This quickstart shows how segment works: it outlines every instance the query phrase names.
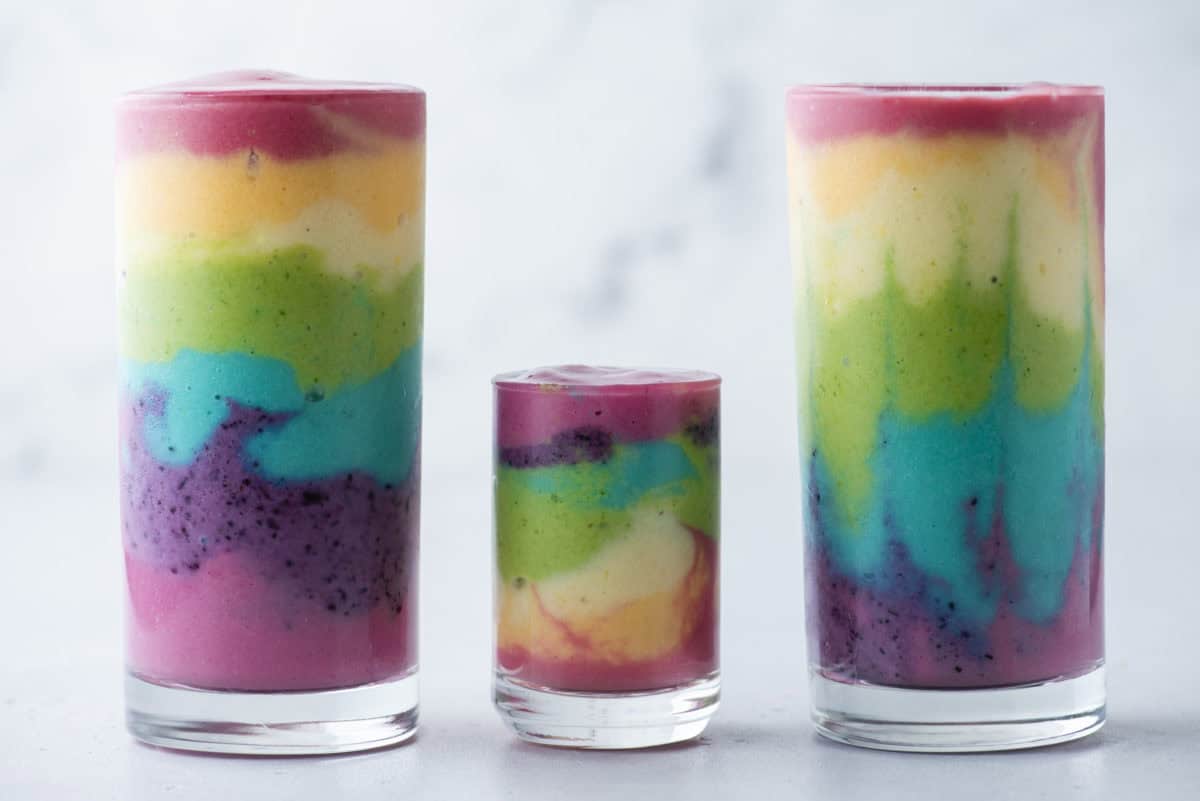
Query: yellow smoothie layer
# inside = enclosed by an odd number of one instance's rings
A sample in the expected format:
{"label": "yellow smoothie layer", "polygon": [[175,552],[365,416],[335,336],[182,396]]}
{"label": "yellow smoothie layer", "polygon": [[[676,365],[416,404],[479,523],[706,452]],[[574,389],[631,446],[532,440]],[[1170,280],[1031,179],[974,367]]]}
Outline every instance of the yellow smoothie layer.
{"label": "yellow smoothie layer", "polygon": [[917,135],[863,136],[802,147],[789,136],[790,205],[793,261],[798,285],[806,284],[831,318],[850,311],[854,303],[883,291],[889,270],[911,303],[919,305],[935,297],[962,266],[968,282],[982,287],[1002,271],[1008,258],[1010,214],[1019,234],[1012,260],[1024,298],[1032,314],[1076,331],[1084,324],[1085,270],[1088,276],[1096,339],[1102,344],[1101,238],[1094,207],[1090,155],[1097,130],[1095,123],[1082,122],[1061,135],[1032,138],[1017,135],[963,134],[934,137]]}
{"label": "yellow smoothie layer", "polygon": [[502,649],[520,647],[539,657],[566,660],[579,655],[616,663],[652,659],[673,651],[693,632],[700,615],[704,593],[712,575],[712,567],[696,546],[692,533],[669,516],[652,513],[637,515],[631,534],[604,547],[582,567],[541,581],[498,582],[498,646]]}
{"label": "yellow smoothie layer", "polygon": [[232,242],[252,253],[297,245],[308,245],[324,254],[326,268],[351,277],[358,266],[404,272],[420,262],[423,241],[424,141],[404,139],[370,151],[349,151],[326,157],[284,161],[248,149],[226,157],[198,156],[180,152],[151,154],[126,160],[118,167],[117,188],[118,229],[123,269],[152,269],[176,248],[210,242],[227,252]]}

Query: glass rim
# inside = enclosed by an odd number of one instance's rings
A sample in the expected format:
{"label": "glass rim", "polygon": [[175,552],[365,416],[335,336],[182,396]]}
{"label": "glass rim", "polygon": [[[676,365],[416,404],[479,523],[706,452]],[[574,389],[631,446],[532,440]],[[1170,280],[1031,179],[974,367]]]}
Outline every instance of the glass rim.
{"label": "glass rim", "polygon": [[116,96],[117,105],[192,102],[228,102],[249,101],[300,102],[333,98],[377,98],[389,96],[410,97],[423,97],[426,93],[421,89],[407,84],[363,81],[314,79],[290,73],[266,70],[237,70],[197,76],[193,78],[130,90]]}
{"label": "glass rim", "polygon": [[900,96],[923,97],[952,97],[959,96],[982,97],[1005,97],[1039,95],[1101,96],[1105,93],[1104,86],[1096,84],[1071,84],[1046,82],[978,83],[915,82],[911,83],[895,82],[840,82],[828,83],[795,84],[788,87],[788,96],[796,95],[848,97],[877,97]]}
{"label": "glass rim", "polygon": [[[595,394],[607,395],[636,392],[650,392],[682,388],[689,390],[700,390],[719,387],[722,383],[722,377],[714,372],[696,369],[661,367],[622,367],[607,365],[564,364],[503,372],[493,376],[491,383],[496,390],[519,392],[567,392],[574,395]],[[633,377],[626,380],[619,379],[610,381],[572,378],[568,372],[582,369],[619,372],[625,374],[643,374],[642,378]],[[540,378],[536,374],[544,372],[564,373]]]}

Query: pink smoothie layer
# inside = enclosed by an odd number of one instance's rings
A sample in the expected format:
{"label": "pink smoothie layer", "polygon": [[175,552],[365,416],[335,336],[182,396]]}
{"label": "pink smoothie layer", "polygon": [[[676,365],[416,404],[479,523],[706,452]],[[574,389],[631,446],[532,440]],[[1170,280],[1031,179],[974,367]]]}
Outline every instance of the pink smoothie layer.
{"label": "pink smoothie layer", "polygon": [[1030,135],[1056,133],[1076,123],[1083,116],[1103,113],[1103,89],[1093,86],[1066,86],[1043,83],[1019,85],[963,86],[907,85],[819,85],[791,87],[787,95],[788,122],[794,136],[807,144],[869,134],[886,136],[904,131],[925,135],[943,135],[951,133],[999,133],[1014,132]]}
{"label": "pink smoothie layer", "polygon": [[415,590],[399,613],[382,604],[357,617],[332,615],[319,605],[298,603],[280,592],[278,584],[264,578],[256,565],[231,552],[212,557],[196,575],[174,575],[127,555],[128,598],[127,637],[129,662],[144,679],[200,687],[231,690],[311,690],[352,686],[405,675],[416,663],[415,626],[409,623],[415,612]]}
{"label": "pink smoothie layer", "polygon": [[662,438],[676,433],[689,422],[712,419],[718,407],[720,379],[717,375],[703,371],[668,369],[633,369],[568,365],[501,374],[494,379],[495,391],[504,395],[504,416],[497,420],[497,444],[502,448],[526,446],[546,442],[561,432],[589,426],[600,426],[612,432],[616,441],[631,442]]}
{"label": "pink smoothie layer", "polygon": [[118,158],[152,152],[181,150],[199,155],[222,156],[252,147],[282,160],[312,158],[367,147],[372,132],[394,138],[419,138],[425,129],[425,95],[420,89],[399,85],[311,80],[286,73],[242,71],[223,73],[139,91],[123,96],[118,105],[117,124]]}

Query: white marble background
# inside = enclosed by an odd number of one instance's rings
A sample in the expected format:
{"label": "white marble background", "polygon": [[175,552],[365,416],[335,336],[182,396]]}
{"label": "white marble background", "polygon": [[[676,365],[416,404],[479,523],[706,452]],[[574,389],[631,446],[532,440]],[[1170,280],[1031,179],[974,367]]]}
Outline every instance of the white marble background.
{"label": "white marble background", "polygon": [[[1200,745],[1196,586],[1200,536],[1194,504],[1200,482],[1200,223],[1200,2],[864,2],[467,2],[59,2],[0,6],[0,353],[0,640],[11,646],[0,659],[0,785],[22,789],[24,799],[56,784],[66,798],[86,777],[91,797],[157,797],[180,762],[128,744],[119,730],[119,542],[116,528],[110,104],[117,93],[136,87],[239,66],[412,83],[429,92],[423,648],[428,743],[401,752],[439,753],[439,719],[503,737],[488,715],[490,375],[501,370],[564,361],[681,365],[713,369],[724,375],[726,703],[712,737],[742,743],[750,767],[768,745],[810,771],[799,778],[836,788],[803,721],[798,490],[785,204],[783,91],[792,82],[847,80],[1100,82],[1108,88],[1108,587],[1114,721],[1102,747],[1145,760],[1123,773],[1095,751],[1066,752],[1065,791],[1140,787],[1140,774],[1200,779],[1196,761],[1154,760],[1144,743]],[[856,780],[904,797],[906,762],[879,773],[846,764]],[[64,740],[62,727],[81,716],[82,733]]]}

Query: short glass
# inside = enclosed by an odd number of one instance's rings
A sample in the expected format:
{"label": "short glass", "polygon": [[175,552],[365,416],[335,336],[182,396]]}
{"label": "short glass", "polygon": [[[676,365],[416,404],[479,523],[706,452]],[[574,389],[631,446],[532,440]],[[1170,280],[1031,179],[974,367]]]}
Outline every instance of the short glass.
{"label": "short glass", "polygon": [[1050,744],[1084,736],[1102,726],[1105,708],[1102,555],[1104,488],[1104,405],[1103,94],[1100,88],[1034,84],[1022,86],[800,86],[787,93],[788,152],[807,553],[807,609],[813,716],[822,735],[858,745],[907,750],[990,750]]}
{"label": "short glass", "polygon": [[120,342],[120,491],[127,588],[127,720],[134,736],[171,748],[257,754],[329,753],[385,746],[411,737],[417,722],[416,578],[418,537],[424,186],[424,94],[405,86],[318,82],[276,73],[230,73],[128,94],[118,104],[116,187]]}
{"label": "short glass", "polygon": [[503,374],[495,378],[495,428],[496,646],[495,701],[502,718],[521,738],[542,744],[592,748],[637,748],[691,739],[703,732],[718,705],[719,377],[707,372],[564,366]]}

